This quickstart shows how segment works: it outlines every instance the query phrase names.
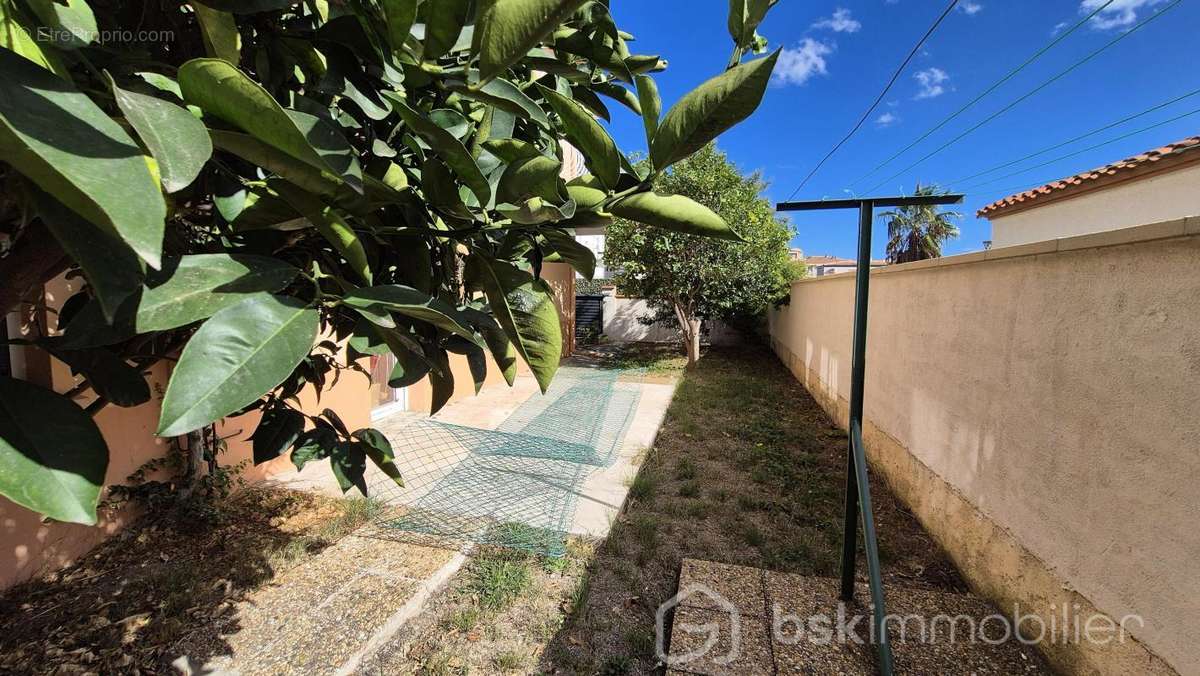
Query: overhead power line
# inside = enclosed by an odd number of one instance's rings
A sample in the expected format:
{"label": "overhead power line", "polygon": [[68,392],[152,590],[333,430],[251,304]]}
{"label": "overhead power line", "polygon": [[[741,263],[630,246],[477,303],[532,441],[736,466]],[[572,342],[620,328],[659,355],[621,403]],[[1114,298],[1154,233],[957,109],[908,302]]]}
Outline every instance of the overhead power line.
{"label": "overhead power line", "polygon": [[1025,61],[1000,79],[995,82],[973,99],[955,111],[903,148],[892,155],[850,184],[851,188],[868,178],[926,139],[995,90],[1011,79],[1073,33],[1114,2],[1116,0],[1108,0],[1078,22],[1062,32],[1050,42],[1039,49]]}
{"label": "overhead power line", "polygon": [[959,0],[952,0],[937,19],[912,49],[904,60],[896,70],[887,84],[853,127],[814,167],[791,194],[788,199],[789,202],[808,182],[819,170],[862,126],[874,111],[924,44],[928,40],[957,4]]}
{"label": "overhead power line", "polygon": [[1171,4],[1140,22],[1136,25],[1049,79],[943,144],[898,172],[890,176],[871,188],[870,193],[895,179],[943,151],[985,125],[999,117],[1016,106],[1093,59],[1097,56],[1179,5],[1183,0],[1174,0]]}
{"label": "overhead power line", "polygon": [[1108,140],[1059,157],[994,178],[962,189],[964,191],[971,190],[988,185],[1040,168],[1050,165],[1062,160],[1077,156],[1086,152],[1097,149],[1139,134],[1161,127],[1165,125],[1200,113],[1200,109],[1196,109],[1143,128],[1129,132]]}
{"label": "overhead power line", "polygon": [[1164,102],[1116,121],[1056,144],[1041,149],[1014,160],[997,165],[968,176],[949,181],[947,185],[955,185],[963,183],[1020,163],[1046,153],[1072,144],[1089,137],[1108,130],[1172,105],[1186,99],[1200,94],[1200,88],[1168,101]]}

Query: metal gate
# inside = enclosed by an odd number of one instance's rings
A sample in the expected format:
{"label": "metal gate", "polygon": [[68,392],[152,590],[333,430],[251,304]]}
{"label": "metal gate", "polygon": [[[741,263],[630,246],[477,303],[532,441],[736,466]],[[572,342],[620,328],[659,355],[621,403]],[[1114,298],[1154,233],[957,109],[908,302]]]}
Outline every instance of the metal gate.
{"label": "metal gate", "polygon": [[576,295],[575,337],[580,344],[592,343],[603,331],[603,295]]}

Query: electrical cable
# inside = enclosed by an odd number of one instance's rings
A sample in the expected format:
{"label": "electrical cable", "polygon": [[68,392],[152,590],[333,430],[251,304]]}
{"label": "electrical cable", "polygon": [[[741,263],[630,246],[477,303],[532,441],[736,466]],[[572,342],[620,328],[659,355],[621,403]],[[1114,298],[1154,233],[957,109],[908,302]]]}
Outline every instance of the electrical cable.
{"label": "electrical cable", "polygon": [[858,131],[873,112],[923,45],[954,8],[960,0],[952,0],[942,13],[913,48],[905,59],[894,73],[886,86],[879,94],[871,105],[860,118],[857,123],[816,165],[789,196],[788,200],[792,199],[829,159]]}
{"label": "electrical cable", "polygon": [[1108,0],[1082,19],[1058,35],[1050,42],[1038,50],[1024,62],[991,85],[981,93],[909,144],[895,153],[863,175],[853,181],[848,187],[852,188],[859,183],[867,179],[943,127],[958,116],[972,107],[989,94],[1014,77],[1027,67],[1069,36],[1114,2],[1116,0]]}
{"label": "electrical cable", "polygon": [[1200,88],[1181,96],[1139,112],[1067,140],[1031,153],[1022,157],[981,171],[977,173],[948,182],[949,185],[955,185],[967,182],[985,175],[1020,163],[1046,153],[1069,145],[1094,135],[1108,130],[1184,100],[1200,93]]}
{"label": "electrical cable", "polygon": [[1029,98],[1086,63],[1151,22],[1159,18],[1179,5],[1183,0],[1175,0],[1171,4],[1140,22],[1133,27],[1067,68],[968,129],[953,138],[908,166],[872,187],[868,192],[872,192],[907,172],[948,148],[988,123],[994,120]]}

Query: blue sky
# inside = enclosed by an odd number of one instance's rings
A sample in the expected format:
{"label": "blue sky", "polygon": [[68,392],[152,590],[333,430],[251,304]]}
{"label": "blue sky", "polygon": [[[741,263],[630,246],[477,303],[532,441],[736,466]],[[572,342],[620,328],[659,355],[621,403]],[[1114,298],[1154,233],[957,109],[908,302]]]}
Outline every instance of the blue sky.
{"label": "blue sky", "polygon": [[[1053,152],[971,181],[953,182],[1066,140],[1200,88],[1200,0],[1183,0],[1162,16],[1040,92],[927,161],[880,187],[876,194],[910,193],[917,180],[968,189],[960,238],[947,246],[947,254],[978,250],[991,233],[988,222],[974,217],[976,209],[1008,194],[1200,133],[1200,113],[1015,176],[997,178],[1199,109],[1200,94]],[[1172,0],[1116,0],[1101,14],[955,120],[867,180],[855,181],[987,88],[1105,0],[963,0],[909,66],[867,124],[814,177],[795,199],[843,198],[850,184],[861,194],[1073,64],[1146,17],[1170,7]],[[753,117],[720,138],[719,145],[744,171],[759,170],[771,184],[767,196],[774,201],[786,199],[820,158],[849,130],[946,4],[941,0],[781,0],[759,31],[786,52],[761,108]],[[730,53],[725,0],[614,0],[611,7],[620,27],[637,35],[634,52],[661,54],[671,67],[657,77],[666,106],[724,68]],[[792,244],[811,254],[854,255],[856,213],[833,211],[792,214],[798,233]],[[612,132],[622,150],[642,150],[646,146],[640,120],[613,103]],[[877,220],[873,255],[884,255],[883,223]]]}

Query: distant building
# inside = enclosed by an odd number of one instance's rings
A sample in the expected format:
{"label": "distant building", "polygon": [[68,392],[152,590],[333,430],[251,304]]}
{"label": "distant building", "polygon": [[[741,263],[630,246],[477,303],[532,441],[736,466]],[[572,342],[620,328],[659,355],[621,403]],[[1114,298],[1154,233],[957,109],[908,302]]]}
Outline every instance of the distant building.
{"label": "distant building", "polygon": [[[804,259],[808,266],[809,276],[815,277],[855,271],[857,267],[857,261],[853,259],[830,256],[810,256]],[[883,267],[887,264],[884,260],[876,259],[871,261],[871,268]]]}
{"label": "distant building", "polygon": [[789,251],[789,259],[793,261],[803,261],[805,257],[802,249],[796,248],[790,248]]}
{"label": "distant building", "polygon": [[1200,215],[1200,136],[1193,137],[1001,199],[980,209],[976,214],[992,222],[991,246],[996,248],[1118,229],[1190,216]]}

